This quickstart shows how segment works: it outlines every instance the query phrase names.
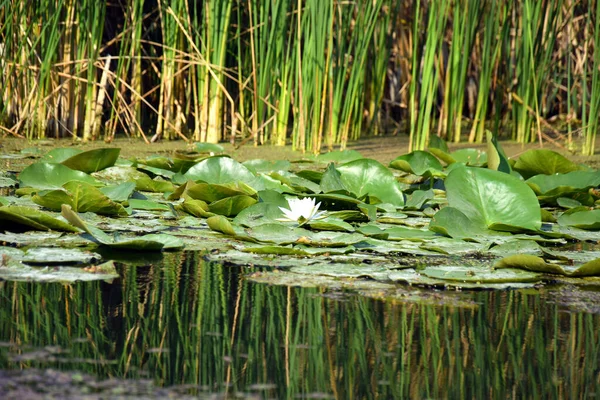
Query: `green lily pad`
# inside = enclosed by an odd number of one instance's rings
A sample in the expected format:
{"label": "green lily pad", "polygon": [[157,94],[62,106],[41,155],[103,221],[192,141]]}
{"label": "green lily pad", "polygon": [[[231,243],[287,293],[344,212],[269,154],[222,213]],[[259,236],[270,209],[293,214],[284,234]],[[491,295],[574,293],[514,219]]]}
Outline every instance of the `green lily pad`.
{"label": "green lily pad", "polygon": [[195,146],[197,152],[202,153],[208,153],[219,154],[224,152],[225,150],[223,146],[217,144],[201,142],[202,143],[196,143]]}
{"label": "green lily pad", "polygon": [[69,283],[79,281],[111,280],[119,277],[113,261],[109,261],[100,265],[90,266],[85,268],[77,267],[59,267],[55,266],[49,267],[34,267],[18,263],[12,263],[7,266],[0,266],[0,279],[11,281],[57,282]]}
{"label": "green lily pad", "polygon": [[448,204],[466,214],[469,220],[482,227],[494,230],[510,231],[529,230],[538,230],[541,226],[541,216],[540,207],[535,194],[528,185],[513,176],[496,171],[481,168],[461,167],[450,172],[445,182]]}
{"label": "green lily pad", "polygon": [[94,212],[99,214],[127,216],[128,214],[122,204],[114,202],[95,187],[86,183],[77,181],[71,181],[63,184],[63,189],[44,192],[40,192],[31,198],[35,203],[52,210],[57,211],[61,210],[62,205],[66,204],[70,205],[73,209],[79,212]]}
{"label": "green lily pad", "polygon": [[88,224],[81,219],[77,213],[73,211],[69,205],[63,204],[61,212],[64,218],[68,220],[73,225],[89,234],[97,241],[102,244],[110,247],[116,249],[143,251],[157,251],[170,249],[171,250],[183,248],[183,243],[180,239],[168,234],[150,234],[128,239],[113,238],[98,228]]}
{"label": "green lily pad", "polygon": [[565,213],[561,215],[558,219],[558,224],[568,226],[589,230],[600,230],[600,209],[583,211],[571,213]]}
{"label": "green lily pad", "polygon": [[488,229],[480,224],[479,221],[471,219],[460,210],[453,207],[444,207],[434,215],[430,222],[429,229],[434,232],[457,239],[480,241],[485,239],[490,233]]}
{"label": "green lily pad", "polygon": [[369,159],[362,159],[341,165],[337,168],[345,188],[359,198],[366,195],[377,198],[380,202],[389,203],[401,208],[404,204],[404,196],[399,184],[390,170],[375,160]]}
{"label": "green lily pad", "polygon": [[120,153],[120,148],[102,148],[82,152],[74,155],[60,163],[74,170],[78,170],[89,174],[113,166],[118,158]]}
{"label": "green lily pad", "polygon": [[412,152],[398,157],[390,163],[390,167],[421,176],[444,176],[442,164],[438,160],[438,159],[428,152],[422,151],[414,151]]}
{"label": "green lily pad", "polygon": [[541,202],[551,203],[560,197],[572,197],[575,193],[586,192],[591,188],[600,186],[600,174],[596,171],[575,171],[569,173],[553,175],[537,175],[530,178],[526,181],[538,196]]}
{"label": "green lily pad", "polygon": [[200,162],[188,170],[184,175],[185,178],[195,181],[201,181],[206,183],[219,184],[242,182],[252,187],[256,190],[260,190],[264,189],[264,185],[258,185],[256,176],[247,168],[242,164],[230,158],[224,157],[211,157]]}
{"label": "green lily pad", "polygon": [[120,184],[115,185],[111,185],[100,188],[100,191],[105,195],[112,201],[121,203],[127,201],[134,191],[136,186],[135,182],[128,181],[130,182],[124,182]]}
{"label": "green lily pad", "polygon": [[526,179],[539,174],[549,175],[560,174],[565,174],[570,172],[580,170],[579,166],[560,154],[554,151],[546,149],[531,149],[522,154],[517,160],[513,168],[521,174]]}
{"label": "green lily pad", "polygon": [[130,199],[128,202],[130,208],[139,210],[160,211],[170,211],[171,209],[168,204],[158,202],[149,200],[139,199]]}
{"label": "green lily pad", "polygon": [[243,182],[229,182],[231,183],[219,184],[199,183],[191,185],[186,189],[186,194],[194,199],[202,200],[208,203],[210,203],[230,197],[243,195],[257,198],[257,192]]}
{"label": "green lily pad", "polygon": [[[252,205],[239,212],[233,220],[235,224],[248,227],[258,226],[267,223],[276,223],[276,220],[281,217],[281,211],[278,205],[268,202],[261,202]],[[287,207],[287,202],[285,202],[285,207]]]}
{"label": "green lily pad", "polygon": [[338,218],[328,216],[321,219],[314,220],[308,223],[309,227],[314,230],[333,231],[353,232],[355,231],[354,227],[350,224]]}
{"label": "green lily pad", "polygon": [[49,247],[36,247],[27,249],[19,258],[18,256],[19,261],[29,264],[68,264],[91,263],[96,263],[102,258],[99,254],[78,249],[69,249]]}
{"label": "green lily pad", "polygon": [[493,267],[498,269],[505,268],[520,268],[531,271],[562,275],[573,277],[600,276],[600,258],[589,261],[584,264],[577,267],[564,267],[558,264],[550,263],[546,262],[543,258],[526,254],[519,255],[513,255],[503,258],[496,263]]}
{"label": "green lily pad", "polygon": [[27,186],[39,189],[56,189],[60,188],[66,183],[72,181],[78,181],[87,183],[91,185],[98,185],[98,182],[91,176],[83,172],[74,170],[62,164],[40,163],[34,163],[25,168],[18,176],[21,186]]}
{"label": "green lily pad", "polygon": [[4,176],[0,176],[0,188],[6,188],[15,187],[18,183],[17,181],[11,178]]}
{"label": "green lily pad", "polygon": [[61,163],[66,160],[78,154],[82,153],[82,150],[75,148],[69,147],[71,148],[56,148],[49,151],[42,156],[39,161],[41,162],[54,163]]}
{"label": "green lily pad", "polygon": [[225,198],[214,202],[208,205],[209,212],[216,214],[227,216],[235,216],[243,210],[248,207],[258,202],[254,197],[252,197],[245,195],[234,196]]}
{"label": "green lily pad", "polygon": [[524,271],[520,269],[514,269],[510,268],[504,269],[491,269],[483,267],[477,267],[455,265],[437,266],[426,267],[418,272],[430,278],[454,281],[477,283],[475,282],[488,283],[532,282],[538,282],[541,278],[539,274],[528,271]]}
{"label": "green lily pad", "polygon": [[451,155],[455,162],[462,163],[466,165],[473,166],[484,166],[487,162],[487,155],[483,150],[477,149],[467,148],[469,149],[462,149],[452,152]]}
{"label": "green lily pad", "polygon": [[0,230],[17,231],[21,231],[31,229],[47,231],[48,230],[56,230],[70,232],[78,232],[78,230],[69,224],[61,220],[55,218],[44,212],[33,208],[13,205],[14,206],[4,206],[0,207]]}

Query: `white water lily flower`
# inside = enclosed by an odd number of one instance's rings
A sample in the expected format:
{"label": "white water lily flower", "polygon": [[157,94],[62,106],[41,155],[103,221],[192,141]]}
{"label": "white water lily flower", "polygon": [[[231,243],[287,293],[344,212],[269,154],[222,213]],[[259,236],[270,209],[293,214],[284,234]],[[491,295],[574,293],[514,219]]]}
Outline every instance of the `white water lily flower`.
{"label": "white water lily flower", "polygon": [[324,217],[324,211],[318,211],[320,203],[315,204],[315,198],[305,198],[301,199],[297,198],[289,198],[288,203],[289,209],[279,207],[285,216],[276,220],[286,222],[297,222],[300,226],[312,220]]}

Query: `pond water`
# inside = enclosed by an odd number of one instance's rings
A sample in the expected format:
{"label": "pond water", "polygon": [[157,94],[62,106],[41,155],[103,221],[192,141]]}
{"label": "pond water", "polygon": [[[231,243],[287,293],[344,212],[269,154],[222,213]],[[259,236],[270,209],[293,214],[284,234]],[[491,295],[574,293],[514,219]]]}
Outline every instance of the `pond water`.
{"label": "pond water", "polygon": [[[0,369],[5,373],[21,369],[40,371],[78,371],[102,379],[116,378],[154,381],[154,387],[173,386],[180,395],[220,395],[224,397],[295,398],[600,398],[600,293],[565,286],[521,291],[493,291],[453,293],[454,302],[384,301],[366,298],[354,293],[313,288],[293,288],[252,283],[244,277],[253,270],[206,261],[200,252],[166,253],[163,258],[136,265],[118,265],[121,278],[115,281],[62,284],[0,282]],[[448,296],[443,292],[433,292],[433,298]]]}

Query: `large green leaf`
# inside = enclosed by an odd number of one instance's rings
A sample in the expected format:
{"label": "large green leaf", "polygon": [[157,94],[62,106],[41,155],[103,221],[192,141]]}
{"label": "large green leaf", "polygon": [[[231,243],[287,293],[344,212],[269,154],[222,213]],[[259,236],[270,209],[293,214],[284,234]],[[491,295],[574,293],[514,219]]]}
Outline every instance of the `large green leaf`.
{"label": "large green leaf", "polygon": [[448,202],[450,206],[458,209],[478,225],[494,230],[513,231],[524,230],[538,230],[541,226],[541,213],[539,204],[535,194],[528,185],[513,176],[496,171],[487,169],[466,167],[452,169],[445,182]]}
{"label": "large green leaf", "polygon": [[399,184],[390,170],[380,163],[371,159],[361,159],[336,167],[341,176],[341,180],[346,188],[356,196],[360,198],[367,195],[371,197],[375,197],[382,202],[392,204],[397,207],[402,207],[404,204],[404,196]]}
{"label": "large green leaf", "polygon": [[93,177],[83,172],[74,170],[61,164],[41,163],[34,163],[24,169],[18,176],[21,186],[27,186],[39,189],[57,189],[61,187],[66,183],[70,181],[78,181],[85,182],[92,185],[96,185],[99,183]]}
{"label": "large green leaf", "polygon": [[125,250],[148,251],[173,250],[183,248],[184,244],[180,239],[168,234],[150,234],[137,237],[124,239],[111,237],[107,234],[98,228],[85,222],[77,213],[72,210],[71,206],[64,204],[61,211],[62,216],[70,222],[74,226],[86,232],[90,235],[98,242],[114,249]]}
{"label": "large green leaf", "polygon": [[69,224],[63,221],[57,219],[44,212],[35,209],[30,207],[18,206],[4,206],[0,207],[0,230],[6,230],[14,232],[31,229],[40,230],[55,230],[71,232],[77,232],[78,230]]}
{"label": "large green leaf", "polygon": [[68,204],[75,210],[79,212],[94,212],[98,214],[128,216],[127,212],[121,204],[113,201],[107,196],[95,187],[84,182],[70,181],[63,185],[63,189],[41,192],[33,196],[32,200],[36,203],[46,208],[56,211],[60,211],[63,204]]}
{"label": "large green leaf", "polygon": [[210,203],[230,197],[243,195],[257,198],[257,192],[243,182],[231,182],[229,183],[221,184],[199,183],[189,186],[186,190],[187,195],[194,199],[202,200],[208,203]]}
{"label": "large green leaf", "polygon": [[67,148],[56,148],[51,150],[46,153],[40,158],[40,162],[55,163],[61,163],[66,160],[82,152],[82,150],[72,147]]}
{"label": "large green leaf", "polygon": [[[256,226],[267,223],[276,223],[276,220],[282,216],[282,213],[278,205],[268,202],[260,202],[246,208],[237,214],[233,221],[235,224],[248,227]],[[287,202],[282,206],[287,208]]]}
{"label": "large green leaf", "polygon": [[390,163],[390,167],[421,176],[443,176],[443,166],[438,160],[438,159],[428,152],[422,151],[413,151],[413,152],[400,156],[395,159]]}
{"label": "large green leaf", "polygon": [[256,190],[260,190],[264,189],[264,185],[259,183],[255,175],[247,168],[242,164],[230,158],[224,157],[211,157],[200,162],[188,170],[184,176],[188,179],[195,181],[200,181],[215,184],[222,184],[239,182],[243,182]]}
{"label": "large green leaf", "polygon": [[434,232],[457,239],[480,241],[485,239],[489,232],[486,226],[482,224],[480,220],[472,220],[459,209],[452,207],[444,207],[434,215],[430,222],[429,229]]}
{"label": "large green leaf", "polygon": [[571,226],[582,229],[593,230],[600,230],[600,208],[595,210],[582,211],[571,213],[565,213],[561,215],[558,219],[558,223],[561,225]]}
{"label": "large green leaf", "polygon": [[481,283],[497,283],[520,282],[537,282],[541,278],[539,274],[518,269],[509,269],[495,270],[487,268],[466,266],[453,266],[437,266],[427,267],[419,271],[422,274],[431,278],[462,282]]}
{"label": "large green leaf", "polygon": [[74,170],[78,170],[87,173],[96,172],[114,165],[119,156],[120,152],[120,148],[102,148],[100,149],[96,149],[79,153],[61,162],[64,165]]}
{"label": "large green leaf", "polygon": [[214,202],[209,205],[209,212],[221,215],[228,216],[234,216],[246,208],[256,203],[258,201],[254,198],[246,195],[238,195],[236,196],[228,197]]}
{"label": "large green leaf", "polygon": [[497,136],[493,134],[488,130],[486,130],[487,152],[487,159],[488,157],[487,168],[510,174],[512,169],[506,156],[505,153],[499,143],[498,144]]}
{"label": "large green leaf", "polygon": [[515,163],[514,168],[517,171],[526,179],[539,174],[551,175],[558,174],[563,174],[581,169],[580,167],[576,164],[560,154],[554,151],[546,149],[531,149],[522,154]]}
{"label": "large green leaf", "polygon": [[588,189],[600,186],[600,173],[597,171],[575,171],[567,173],[552,175],[537,175],[530,178],[526,181],[538,196],[541,202],[550,203],[554,203],[558,197],[571,197],[575,196],[579,193],[587,193]]}
{"label": "large green leaf", "polygon": [[500,269],[505,268],[519,268],[531,271],[570,276],[575,277],[596,276],[600,276],[600,258],[595,259],[587,262],[582,265],[574,267],[568,266],[562,266],[558,264],[546,262],[543,258],[537,256],[526,254],[520,254],[518,255],[511,255],[503,258],[494,264],[494,268]]}

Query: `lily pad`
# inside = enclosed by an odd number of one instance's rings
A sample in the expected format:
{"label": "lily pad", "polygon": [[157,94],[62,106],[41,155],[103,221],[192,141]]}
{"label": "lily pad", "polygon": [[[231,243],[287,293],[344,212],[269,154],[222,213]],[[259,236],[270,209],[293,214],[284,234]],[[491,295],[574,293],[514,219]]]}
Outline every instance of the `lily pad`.
{"label": "lily pad", "polygon": [[7,266],[0,266],[0,279],[11,281],[57,282],[69,283],[79,281],[111,280],[119,277],[113,261],[109,261],[103,264],[90,266],[84,268],[80,267],[58,267],[54,266],[50,267],[34,267],[23,264],[12,263]]}
{"label": "lily pad", "polygon": [[102,148],[81,152],[61,162],[64,165],[74,170],[78,170],[89,174],[113,166],[118,158],[120,153],[120,148]]}
{"label": "lily pad", "polygon": [[558,264],[546,262],[543,258],[531,255],[522,254],[520,255],[513,255],[503,258],[496,263],[493,267],[498,269],[505,268],[521,268],[530,271],[540,272],[552,274],[564,275],[574,277],[600,276],[600,258],[589,261],[584,264],[577,267],[564,267]]}
{"label": "lily pad", "polygon": [[346,189],[352,193],[358,198],[366,195],[377,198],[380,202],[389,203],[401,208],[404,204],[404,195],[399,184],[390,170],[375,160],[369,159],[362,159],[341,165],[337,169],[340,173],[340,177]]}
{"label": "lily pad", "polygon": [[228,157],[211,157],[200,162],[188,170],[184,175],[185,178],[195,181],[201,181],[206,183],[219,184],[242,182],[252,187],[256,190],[260,190],[264,189],[264,185],[259,185],[256,176],[247,168],[242,164]]}
{"label": "lily pad", "polygon": [[61,210],[62,205],[66,204],[70,205],[73,209],[79,212],[94,212],[99,214],[127,216],[128,214],[124,207],[119,203],[114,202],[95,187],[84,182],[71,181],[64,184],[61,190],[44,191],[34,195],[32,199],[35,203],[52,210],[57,211]]}
{"label": "lily pad", "polygon": [[476,267],[456,265],[449,265],[447,266],[436,266],[426,267],[418,272],[430,278],[454,281],[477,283],[475,282],[488,283],[501,283],[524,282],[537,282],[541,280],[541,275],[528,271],[524,271],[520,269],[514,269],[510,268],[497,270],[483,267]]}
{"label": "lily pad", "polygon": [[22,262],[29,264],[68,264],[91,263],[96,263],[101,260],[101,256],[99,254],[78,249],[69,249],[49,247],[36,247],[27,249],[18,259]]}
{"label": "lily pad", "polygon": [[580,170],[579,166],[560,154],[554,151],[546,149],[531,149],[522,154],[517,160],[513,168],[521,174],[526,179],[539,174],[549,175],[560,174],[565,174],[570,172]]}
{"label": "lily pad", "polygon": [[114,249],[118,249],[142,251],[157,251],[171,249],[171,250],[183,248],[184,244],[179,238],[166,234],[150,234],[134,238],[128,239],[113,238],[101,230],[96,227],[89,225],[81,219],[77,213],[73,211],[71,207],[66,204],[62,206],[62,214],[70,223],[86,232],[90,235],[97,241],[102,244],[110,247]]}
{"label": "lily pad", "polygon": [[0,207],[0,230],[5,231],[19,232],[31,229],[46,231],[51,230],[56,230],[70,232],[79,232],[76,228],[61,220],[57,219],[46,213],[33,208],[13,205],[14,206],[4,206]]}
{"label": "lily pad", "polygon": [[561,215],[558,219],[558,224],[563,225],[570,226],[582,229],[591,230],[600,230],[600,209],[583,211],[571,213],[565,213]]}
{"label": "lily pad", "polygon": [[438,160],[438,159],[428,152],[422,151],[415,151],[398,157],[390,163],[390,167],[421,176],[425,176],[429,177],[434,176],[444,176],[442,164]]}
{"label": "lily pad", "polygon": [[62,164],[40,163],[34,163],[25,168],[18,176],[21,186],[27,186],[39,189],[56,189],[60,188],[66,183],[72,181],[78,181],[87,183],[91,185],[98,185],[98,182],[91,176],[83,172],[74,170]]}
{"label": "lily pad", "polygon": [[535,194],[528,185],[513,176],[496,171],[480,168],[463,167],[452,170],[446,179],[445,184],[449,206],[456,208],[465,214],[472,221],[483,228],[506,231],[537,230],[541,227],[541,214],[540,207]]}

